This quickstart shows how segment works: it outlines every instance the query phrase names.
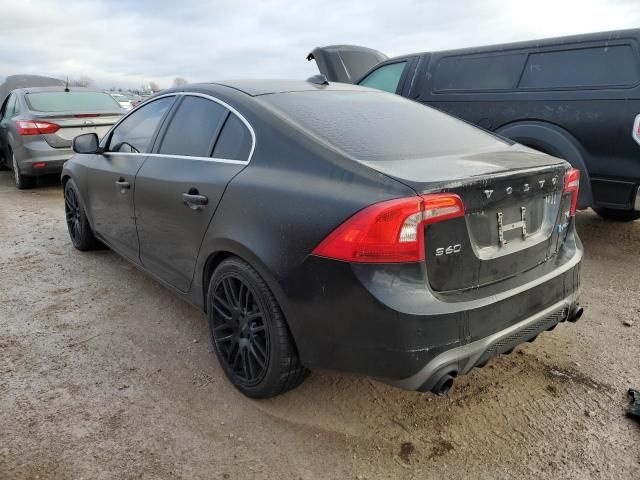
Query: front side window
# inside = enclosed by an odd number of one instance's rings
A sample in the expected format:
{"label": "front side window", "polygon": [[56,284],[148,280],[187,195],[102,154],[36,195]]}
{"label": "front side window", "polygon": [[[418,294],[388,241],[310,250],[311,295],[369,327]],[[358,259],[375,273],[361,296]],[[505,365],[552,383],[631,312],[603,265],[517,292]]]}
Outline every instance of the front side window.
{"label": "front side window", "polygon": [[359,83],[359,85],[386,91],[392,93],[396,93],[400,79],[405,68],[407,61],[385,65],[373,71]]}
{"label": "front side window", "polygon": [[201,157],[210,157],[219,130],[227,115],[228,110],[216,102],[198,96],[185,96],[172,119],[166,131],[159,150],[159,154]]}
{"label": "front side window", "polygon": [[122,121],[114,130],[111,136],[108,150],[113,152],[132,153],[149,153],[155,133],[161,121],[173,103],[175,97],[171,96],[158,99],[136,110]]}

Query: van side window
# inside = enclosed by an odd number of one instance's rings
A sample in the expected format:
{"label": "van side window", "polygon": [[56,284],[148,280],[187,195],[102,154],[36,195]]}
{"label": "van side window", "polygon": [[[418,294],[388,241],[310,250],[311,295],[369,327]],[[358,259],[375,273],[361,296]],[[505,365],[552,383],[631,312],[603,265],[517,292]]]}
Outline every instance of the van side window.
{"label": "van side window", "polygon": [[616,45],[593,48],[586,48],[536,53],[530,54],[519,86],[521,88],[554,88],[587,87],[622,86],[631,86],[637,84],[640,80],[640,74],[637,60],[630,45]]}
{"label": "van side window", "polygon": [[403,61],[382,66],[372,72],[359,83],[359,85],[385,91],[392,93],[396,93],[400,79],[407,63],[406,61]]}
{"label": "van side window", "polygon": [[524,53],[511,54],[476,56],[454,56],[442,58],[438,64],[435,72],[434,91],[442,91],[457,90],[468,91],[491,90],[503,90],[515,88],[523,68],[526,58]]}

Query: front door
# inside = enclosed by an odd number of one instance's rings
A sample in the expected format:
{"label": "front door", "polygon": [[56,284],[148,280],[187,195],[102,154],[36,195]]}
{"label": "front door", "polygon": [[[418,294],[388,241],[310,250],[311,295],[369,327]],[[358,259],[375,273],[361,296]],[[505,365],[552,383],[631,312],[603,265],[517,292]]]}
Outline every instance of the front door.
{"label": "front door", "polygon": [[135,198],[137,227],[140,244],[140,257],[144,267],[171,285],[184,292],[189,289],[201,243],[228,182],[248,164],[253,138],[245,122],[213,98],[198,95],[184,94],[171,119],[160,134],[155,151],[148,158],[138,173],[136,180]]}
{"label": "front door", "polygon": [[140,108],[129,115],[116,127],[106,141],[104,154],[92,155],[87,161],[87,206],[96,234],[119,253],[139,264],[139,246],[136,229],[134,206],[135,176],[145,161],[164,117],[174,101],[176,97],[163,97]]}

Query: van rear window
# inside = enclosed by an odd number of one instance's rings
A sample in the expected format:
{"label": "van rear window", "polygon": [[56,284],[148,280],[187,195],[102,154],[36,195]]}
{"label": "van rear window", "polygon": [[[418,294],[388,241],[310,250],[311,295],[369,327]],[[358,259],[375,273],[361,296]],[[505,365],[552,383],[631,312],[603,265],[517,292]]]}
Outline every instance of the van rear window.
{"label": "van rear window", "polygon": [[116,112],[120,111],[120,104],[108,94],[99,92],[85,91],[72,91],[67,92],[61,91],[37,92],[29,93],[25,96],[31,110],[41,112],[67,112],[71,113],[86,112],[98,112],[103,111]]}
{"label": "van rear window", "polygon": [[640,80],[640,74],[637,60],[630,45],[618,45],[536,53],[530,54],[519,86],[521,88],[566,88],[620,86],[631,86],[637,84]]}

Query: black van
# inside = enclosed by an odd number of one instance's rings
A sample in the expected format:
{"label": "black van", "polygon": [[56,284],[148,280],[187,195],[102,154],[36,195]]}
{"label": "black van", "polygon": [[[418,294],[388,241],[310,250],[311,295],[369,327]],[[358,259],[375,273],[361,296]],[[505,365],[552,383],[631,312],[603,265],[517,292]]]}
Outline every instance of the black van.
{"label": "black van", "polygon": [[640,219],[640,29],[633,29],[465,49],[408,55],[389,59],[378,51],[362,47],[341,45],[314,49],[306,59],[315,60],[321,72],[330,81],[354,83],[393,92],[429,105],[520,143],[567,160],[582,173],[579,207],[591,207],[604,218],[626,221]]}

